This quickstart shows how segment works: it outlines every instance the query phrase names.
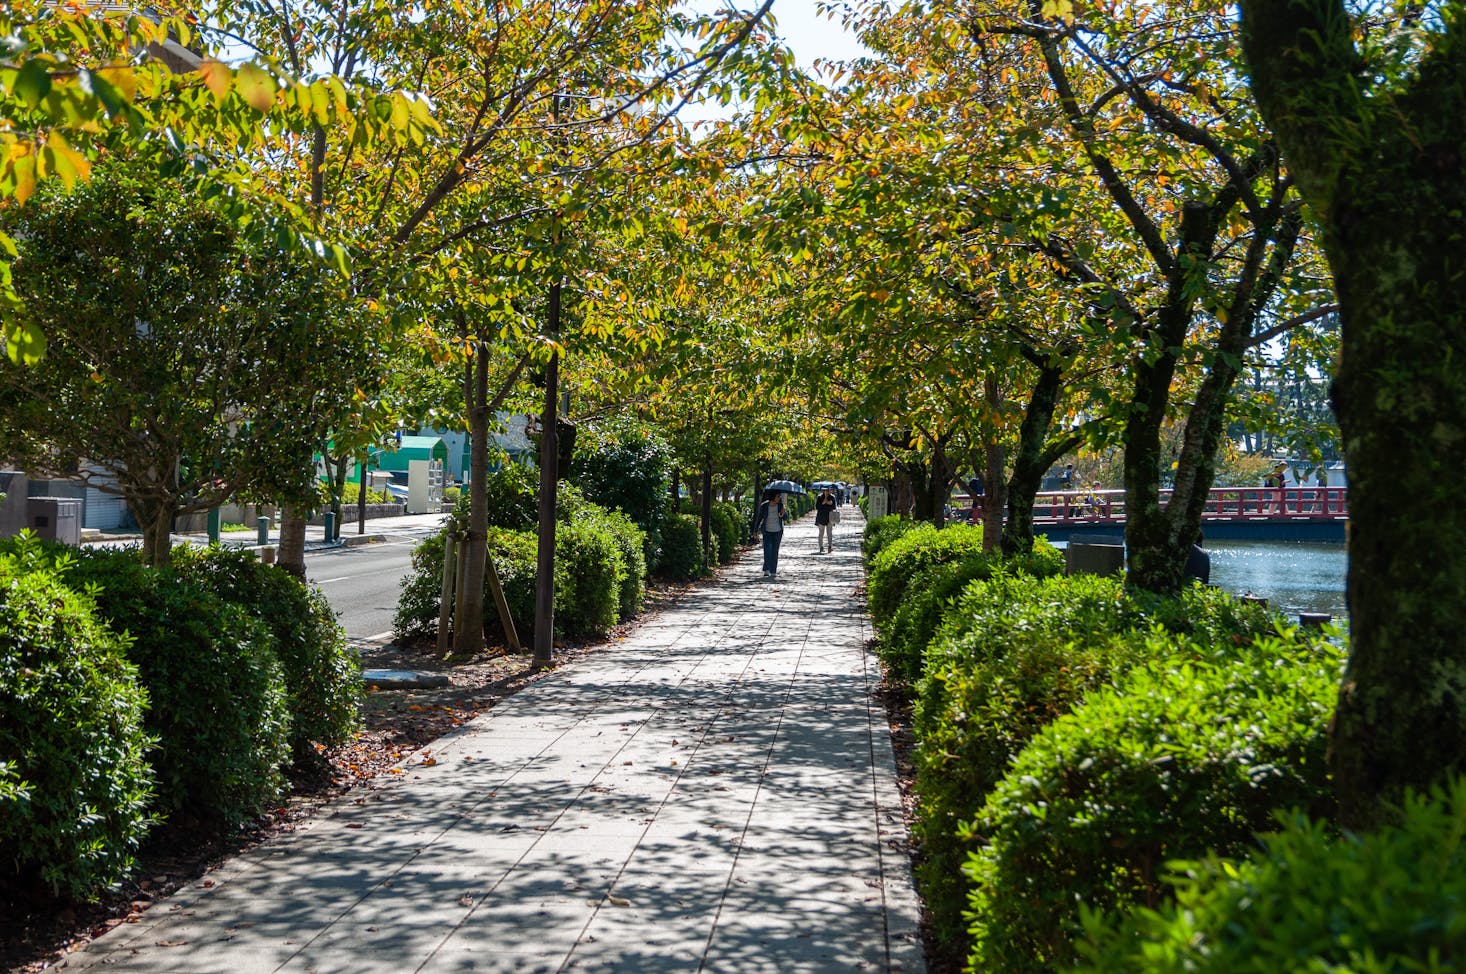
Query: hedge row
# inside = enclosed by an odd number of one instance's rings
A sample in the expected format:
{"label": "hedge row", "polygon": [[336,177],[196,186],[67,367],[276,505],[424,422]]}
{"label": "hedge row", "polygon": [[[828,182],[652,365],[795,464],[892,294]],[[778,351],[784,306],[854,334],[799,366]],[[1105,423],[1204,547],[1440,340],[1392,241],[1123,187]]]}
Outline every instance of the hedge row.
{"label": "hedge row", "polygon": [[[1062,569],[1062,553],[1042,539],[1030,555],[1005,560],[998,551],[984,552],[981,526],[950,525],[940,530],[929,523],[916,524],[896,518],[883,518],[866,532],[864,548],[877,552],[871,557],[868,579],[868,601],[877,636],[876,650],[885,664],[889,680],[902,687],[912,686],[921,676],[926,651],[948,610],[951,602],[973,581],[992,577],[997,571],[1050,577]],[[892,523],[906,527],[893,528]]]}
{"label": "hedge row", "polygon": [[[967,958],[967,971],[1056,971],[1077,962],[1079,943],[1095,958],[1114,957],[1135,946],[1120,933],[1107,940],[1101,932],[1133,908],[1168,901],[1165,864],[1173,859],[1247,855],[1259,848],[1257,835],[1275,827],[1275,816],[1295,808],[1326,815],[1329,791],[1322,754],[1342,660],[1341,651],[1316,632],[1288,628],[1263,609],[1198,586],[1171,600],[1128,591],[1116,579],[1039,577],[1057,568],[1047,551],[1021,567],[978,563],[979,539],[952,528],[897,527],[882,520],[867,529],[872,609],[893,679],[915,679],[918,877],[940,943]],[[976,577],[952,600],[953,577],[969,571]],[[933,615],[940,617],[933,640],[917,648]],[[914,613],[924,621],[903,630],[903,618]],[[1094,969],[1141,969],[1122,964]]]}
{"label": "hedge row", "polygon": [[[561,508],[562,523],[556,524],[555,593],[555,635],[567,638],[604,634],[614,624],[639,612],[644,601],[646,570],[644,533],[623,512],[606,510],[571,492],[573,500]],[[404,580],[393,624],[397,639],[434,638],[439,624],[441,584],[446,533],[466,521],[466,503],[458,508],[449,526],[421,541],[413,550],[411,574]],[[534,638],[538,540],[534,529],[497,526],[489,529],[488,550],[500,581],[520,641],[528,645]],[[485,577],[485,639],[499,643],[505,636]]]}
{"label": "hedge row", "polygon": [[133,550],[72,552],[61,546],[24,538],[0,542],[0,769],[0,890],[10,897],[42,889],[52,894],[83,898],[125,876],[138,841],[160,815],[211,828],[233,827],[254,816],[280,793],[289,762],[316,758],[316,747],[341,743],[356,729],[360,675],[342,631],[322,598],[294,579],[239,552],[178,550],[174,569],[145,568]]}

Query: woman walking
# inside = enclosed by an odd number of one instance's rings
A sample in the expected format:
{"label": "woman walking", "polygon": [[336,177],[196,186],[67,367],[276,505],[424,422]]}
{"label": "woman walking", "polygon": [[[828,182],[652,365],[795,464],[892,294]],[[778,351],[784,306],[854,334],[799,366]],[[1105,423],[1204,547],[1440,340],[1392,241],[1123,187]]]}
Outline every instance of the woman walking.
{"label": "woman walking", "polygon": [[762,535],[764,557],[763,562],[763,576],[776,578],[779,549],[786,517],[786,511],[782,492],[767,490],[758,510],[755,521],[755,528]]}
{"label": "woman walking", "polygon": [[820,494],[816,503],[816,522],[820,553],[825,553],[828,544],[828,551],[833,552],[833,532],[834,512],[838,504],[831,489],[826,488]]}

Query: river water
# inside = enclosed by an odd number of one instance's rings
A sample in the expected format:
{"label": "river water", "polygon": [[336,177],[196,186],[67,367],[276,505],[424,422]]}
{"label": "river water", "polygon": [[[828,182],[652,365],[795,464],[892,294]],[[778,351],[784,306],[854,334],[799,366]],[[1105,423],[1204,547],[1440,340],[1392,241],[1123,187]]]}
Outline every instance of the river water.
{"label": "river water", "polygon": [[1210,583],[1235,594],[1260,596],[1268,599],[1270,607],[1295,620],[1300,613],[1327,613],[1340,622],[1347,616],[1344,592],[1347,558],[1343,544],[1267,541],[1228,541],[1207,539],[1206,548],[1210,555]]}

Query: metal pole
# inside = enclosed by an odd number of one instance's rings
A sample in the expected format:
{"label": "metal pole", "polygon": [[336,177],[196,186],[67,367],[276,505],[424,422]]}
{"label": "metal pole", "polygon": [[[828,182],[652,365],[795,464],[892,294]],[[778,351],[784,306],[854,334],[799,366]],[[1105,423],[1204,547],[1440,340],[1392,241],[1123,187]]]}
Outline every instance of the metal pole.
{"label": "metal pole", "polygon": [[367,470],[370,459],[370,449],[362,459],[360,464],[358,512],[358,534],[362,535],[365,531],[365,527],[368,481]]}
{"label": "metal pole", "polygon": [[335,540],[335,516],[334,512],[326,511],[323,517],[324,540],[328,542]]}
{"label": "metal pole", "polygon": [[257,542],[259,546],[265,546],[268,542],[268,535],[270,518],[263,516],[257,517]]}

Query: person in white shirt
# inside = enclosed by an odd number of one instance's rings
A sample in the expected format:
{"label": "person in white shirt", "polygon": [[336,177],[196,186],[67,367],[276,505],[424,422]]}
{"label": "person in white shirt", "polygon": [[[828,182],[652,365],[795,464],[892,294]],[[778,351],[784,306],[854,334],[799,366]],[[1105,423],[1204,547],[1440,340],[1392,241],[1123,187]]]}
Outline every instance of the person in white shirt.
{"label": "person in white shirt", "polygon": [[782,493],[769,489],[759,507],[755,521],[755,527],[763,540],[763,575],[767,577],[776,577],[780,543],[787,514]]}

